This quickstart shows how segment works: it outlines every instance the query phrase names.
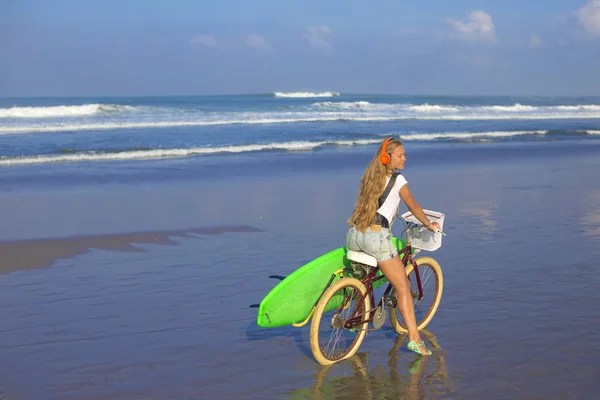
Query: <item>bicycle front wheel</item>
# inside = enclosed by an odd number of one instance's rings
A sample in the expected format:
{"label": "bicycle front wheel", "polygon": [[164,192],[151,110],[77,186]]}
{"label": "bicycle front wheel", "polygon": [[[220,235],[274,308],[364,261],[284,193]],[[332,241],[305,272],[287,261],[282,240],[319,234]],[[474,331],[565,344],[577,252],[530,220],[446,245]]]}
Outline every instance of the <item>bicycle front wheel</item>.
{"label": "bicycle front wheel", "polygon": [[[440,303],[443,289],[443,277],[441,268],[437,261],[430,257],[421,257],[415,260],[417,265],[421,281],[423,293],[423,297],[419,300],[419,290],[414,267],[411,263],[406,267],[406,271],[410,285],[410,293],[413,300],[415,314],[418,330],[424,329],[434,316]],[[397,333],[406,333],[408,332],[404,319],[399,311],[398,307],[388,307],[390,323]],[[394,288],[391,294],[397,300],[397,294]]]}
{"label": "bicycle front wheel", "polygon": [[[366,293],[366,287],[357,279],[348,277],[339,280],[326,290],[317,304],[312,320],[310,330],[310,338],[311,350],[317,362],[322,365],[329,365],[350,357],[355,354],[363,340],[366,333],[370,311],[370,300]],[[353,325],[349,329],[345,327],[346,323],[352,317],[358,317],[358,323]]]}

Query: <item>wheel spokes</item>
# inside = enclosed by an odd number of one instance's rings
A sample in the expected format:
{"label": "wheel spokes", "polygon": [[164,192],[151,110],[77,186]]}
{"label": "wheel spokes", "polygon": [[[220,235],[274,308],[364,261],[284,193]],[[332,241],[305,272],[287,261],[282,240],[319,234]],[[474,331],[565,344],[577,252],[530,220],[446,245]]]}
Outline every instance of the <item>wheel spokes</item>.
{"label": "wheel spokes", "polygon": [[[419,299],[419,289],[415,271],[414,269],[409,275],[410,291],[413,303],[417,325],[428,316],[431,309],[435,303],[435,298],[437,290],[437,278],[434,270],[427,264],[423,264],[418,267],[423,294],[423,298]],[[398,316],[398,320],[403,327],[406,327],[405,322],[398,309],[395,310]]]}
{"label": "wheel spokes", "polygon": [[324,356],[330,359],[336,359],[342,357],[352,345],[356,339],[357,332],[352,331],[344,328],[344,324],[352,315],[355,311],[362,312],[360,305],[357,301],[361,296],[360,292],[354,288],[344,287],[341,291],[335,293],[331,298],[331,307],[328,302],[326,309],[332,309],[328,312],[323,314],[323,318],[321,324],[324,331],[319,333],[319,341],[323,338],[323,342],[320,346]]}

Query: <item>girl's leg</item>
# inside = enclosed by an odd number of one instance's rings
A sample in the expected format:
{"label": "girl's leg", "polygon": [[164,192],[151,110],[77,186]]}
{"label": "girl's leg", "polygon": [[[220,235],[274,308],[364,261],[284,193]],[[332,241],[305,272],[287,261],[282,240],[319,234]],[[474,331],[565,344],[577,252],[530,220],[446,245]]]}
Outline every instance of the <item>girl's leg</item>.
{"label": "girl's leg", "polygon": [[[418,344],[422,343],[416,324],[416,319],[414,311],[413,299],[410,293],[410,285],[403,265],[398,255],[391,259],[378,263],[379,268],[388,279],[393,286],[397,293],[397,297],[398,307],[406,324],[410,341],[414,341]],[[428,354],[428,351],[423,347],[422,354]]]}

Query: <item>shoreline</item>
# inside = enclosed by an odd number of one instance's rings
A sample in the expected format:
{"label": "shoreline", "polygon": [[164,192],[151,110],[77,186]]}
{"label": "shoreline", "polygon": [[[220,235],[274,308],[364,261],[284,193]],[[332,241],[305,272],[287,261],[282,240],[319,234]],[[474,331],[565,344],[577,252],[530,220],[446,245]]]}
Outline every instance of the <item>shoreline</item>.
{"label": "shoreline", "polygon": [[[339,146],[301,151],[278,151],[229,153],[182,157],[149,159],[145,160],[63,162],[35,165],[0,166],[0,196],[13,196],[23,193],[51,191],[61,188],[92,189],[97,186],[120,187],[135,185],[201,183],[212,183],[216,181],[241,178],[254,179],[314,174],[323,169],[342,172],[361,170],[369,162],[378,145]],[[405,142],[410,164],[407,171],[437,168],[459,168],[474,164],[499,165],[513,169],[520,167],[506,164],[506,159],[527,163],[536,159],[544,159],[551,155],[559,159],[569,159],[575,157],[591,157],[600,155],[600,135],[598,140],[572,138],[567,141],[554,141],[549,138],[528,142],[495,142],[475,141],[466,143],[458,142]]]}

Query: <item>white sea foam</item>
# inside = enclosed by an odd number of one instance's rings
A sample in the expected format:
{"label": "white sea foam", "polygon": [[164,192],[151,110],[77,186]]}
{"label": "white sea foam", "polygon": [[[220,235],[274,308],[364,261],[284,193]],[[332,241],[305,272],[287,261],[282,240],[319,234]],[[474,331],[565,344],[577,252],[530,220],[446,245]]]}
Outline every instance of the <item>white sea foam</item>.
{"label": "white sea foam", "polygon": [[442,139],[466,140],[477,139],[496,139],[508,137],[527,135],[544,135],[549,132],[545,130],[538,130],[534,131],[500,131],[478,132],[449,132],[429,133],[423,134],[417,133],[401,134],[400,137],[402,141],[432,141]]}
{"label": "white sea foam", "polygon": [[600,111],[600,105],[575,105],[571,106],[556,106],[554,107],[558,110],[573,111]]}
{"label": "white sea foam", "polygon": [[339,120],[338,116],[330,118],[272,118],[217,120],[181,121],[143,122],[125,122],[121,123],[117,122],[104,123],[76,124],[46,124],[15,126],[0,126],[0,134],[26,133],[35,132],[85,131],[92,130],[136,129],[139,128],[157,128],[174,127],[197,126],[230,125],[228,124],[266,124],[285,123],[306,122],[329,121]]}
{"label": "white sea foam", "polygon": [[27,107],[0,108],[0,118],[49,118],[70,117],[89,116],[104,112],[134,111],[138,107],[108,104],[84,104],[86,105],[70,106]]}
{"label": "white sea foam", "polygon": [[500,112],[531,112],[540,109],[540,107],[533,106],[527,105],[523,105],[516,103],[515,105],[509,106],[496,105],[492,106],[485,106],[481,107],[482,110]]}
{"label": "white sea foam", "polygon": [[[224,153],[239,153],[275,150],[284,151],[309,151],[322,146],[358,146],[382,143],[380,138],[372,139],[307,141],[294,141],[278,143],[238,145],[215,147],[206,147],[144,150],[126,150],[119,152],[97,152],[91,151],[68,154],[59,154],[13,157],[0,157],[0,166],[5,166],[29,164],[38,164],[62,162],[83,162],[154,159],[161,158],[176,158]],[[386,134],[380,136],[397,136],[404,141],[434,141],[439,140],[490,141],[517,136],[530,135],[545,135],[550,132],[546,130],[538,130],[526,131],[494,131],[472,132],[449,132]],[[600,130],[586,130],[590,134],[600,134]]]}
{"label": "white sea foam", "polygon": [[430,105],[426,103],[421,105],[409,105],[405,107],[406,110],[412,112],[421,112],[428,113],[437,112],[435,113],[444,112],[457,112],[463,109],[459,106],[454,106],[434,105]]}
{"label": "white sea foam", "polygon": [[373,106],[377,107],[377,104],[374,105],[366,101],[359,101],[355,102],[319,102],[312,104],[313,107],[329,109],[338,109],[347,110],[364,109],[369,108]]}
{"label": "white sea foam", "polygon": [[426,113],[455,112],[459,112],[463,110],[463,108],[456,106],[433,105],[425,104],[421,105],[385,103],[371,103],[366,101],[346,102],[331,102],[319,102],[312,104],[312,107],[325,109],[348,110],[386,111]]}
{"label": "white sea foam", "polygon": [[175,127],[196,126],[205,126],[243,124],[273,124],[319,122],[346,121],[364,122],[414,120],[438,120],[461,121],[486,120],[536,120],[559,119],[600,119],[600,113],[572,114],[565,113],[559,114],[515,115],[495,115],[485,114],[475,115],[453,114],[448,115],[398,116],[353,116],[349,113],[323,113],[325,114],[303,117],[299,114],[293,114],[296,118],[258,118],[259,115],[246,119],[228,119],[206,120],[176,121],[144,122],[110,122],[61,124],[0,125],[0,134],[18,134],[22,133],[78,131],[126,129]]}
{"label": "white sea foam", "polygon": [[348,146],[380,143],[381,139],[363,139],[361,140],[319,141],[295,141],[279,143],[245,145],[233,146],[167,149],[141,150],[105,153],[101,152],[85,152],[70,154],[60,154],[14,157],[0,157],[0,166],[5,166],[29,164],[39,164],[61,162],[70,162],[124,160],[136,160],[166,158],[176,158],[223,153],[238,153],[264,151],[272,150],[289,151],[305,151],[314,149],[321,146],[328,145]]}
{"label": "white sea foam", "polygon": [[274,94],[275,97],[286,98],[302,98],[323,97],[331,97],[338,96],[341,94],[336,92],[331,92],[276,92]]}
{"label": "white sea foam", "polygon": [[520,113],[533,114],[535,113],[548,115],[551,114],[560,114],[567,111],[574,112],[600,112],[600,105],[547,106],[538,106],[524,105],[517,103],[510,105],[474,106],[444,105],[429,104],[381,103],[371,103],[366,101],[346,102],[318,102],[311,105],[316,108],[346,110],[350,111],[354,110],[383,111],[389,111],[428,114],[457,113],[471,115],[475,115],[479,114],[486,115],[513,114]]}

